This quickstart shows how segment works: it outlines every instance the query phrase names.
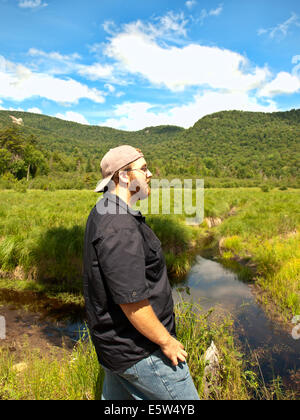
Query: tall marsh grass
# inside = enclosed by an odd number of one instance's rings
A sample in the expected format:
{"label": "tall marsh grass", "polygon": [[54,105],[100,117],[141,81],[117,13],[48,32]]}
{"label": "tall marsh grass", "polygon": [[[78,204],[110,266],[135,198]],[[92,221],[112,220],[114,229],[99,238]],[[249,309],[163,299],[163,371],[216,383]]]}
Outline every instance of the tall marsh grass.
{"label": "tall marsh grass", "polygon": [[[98,197],[90,191],[46,191],[28,190],[26,194],[19,193],[12,191],[2,191],[0,206],[0,269],[13,275],[18,266],[19,273],[24,272],[24,278],[38,282],[44,285],[46,290],[59,285],[62,291],[81,293],[83,240],[86,220]],[[197,238],[198,232],[187,227],[179,216],[149,216],[145,219],[153,228],[161,240],[166,256],[169,272],[175,275],[184,274],[189,269],[191,261],[190,251],[192,244]]]}
{"label": "tall marsh grass", "polygon": [[99,365],[95,351],[90,341],[86,343],[81,339],[75,346],[71,353],[65,349],[59,352],[54,349],[46,356],[40,350],[25,346],[22,351],[22,359],[17,359],[15,355],[4,348],[0,348],[0,399],[17,400],[83,400],[100,399],[101,393],[101,383],[104,373]]}
{"label": "tall marsh grass", "polygon": [[232,258],[236,256],[248,258],[256,268],[255,281],[265,293],[263,299],[265,303],[272,303],[276,305],[282,316],[290,320],[292,316],[300,313],[300,236],[299,232],[300,224],[300,194],[296,191],[273,191],[267,193],[256,191],[251,194],[251,199],[247,201],[243,207],[239,208],[236,216],[228,218],[219,226],[215,229],[217,237],[223,238],[222,245],[225,251],[223,258]]}
{"label": "tall marsh grass", "polygon": [[[208,230],[206,222],[197,228],[185,224],[186,214],[162,214],[162,198],[160,202],[160,214],[146,214],[146,221],[153,229],[161,241],[167,265],[171,278],[179,278],[184,276],[190,268],[196,251],[203,245],[206,236],[214,236],[216,241],[223,238],[225,257],[232,258],[236,256],[250,258],[257,267],[257,282],[283,311],[296,315],[300,310],[299,251],[300,195],[297,190],[273,190],[265,193],[258,188],[218,188],[205,190],[204,203],[204,217],[219,218],[223,223]],[[81,294],[82,257],[84,229],[89,212],[96,203],[98,196],[91,191],[83,190],[51,191],[27,190],[26,194],[9,190],[1,191],[0,212],[0,274],[5,275],[10,272],[12,278],[22,278],[38,283],[45,291],[52,290]],[[175,191],[171,189],[170,200],[170,210],[175,209]],[[164,192],[160,191],[161,199]],[[193,198],[195,205],[195,191]]]}

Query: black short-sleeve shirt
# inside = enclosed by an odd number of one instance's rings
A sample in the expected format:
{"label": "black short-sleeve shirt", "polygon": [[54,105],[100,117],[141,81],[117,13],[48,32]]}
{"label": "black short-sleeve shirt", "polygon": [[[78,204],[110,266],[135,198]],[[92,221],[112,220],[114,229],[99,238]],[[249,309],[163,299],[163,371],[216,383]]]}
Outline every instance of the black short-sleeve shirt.
{"label": "black short-sleeve shirt", "polygon": [[158,345],[154,343],[138,332],[125,315],[119,305],[148,299],[156,315],[172,336],[176,336],[172,294],[160,241],[148,225],[140,212],[131,209],[121,198],[107,191],[103,197],[92,210],[87,221],[84,242],[83,267],[83,284],[88,324],[99,361],[102,365],[116,372],[122,372],[140,360],[158,349]]}

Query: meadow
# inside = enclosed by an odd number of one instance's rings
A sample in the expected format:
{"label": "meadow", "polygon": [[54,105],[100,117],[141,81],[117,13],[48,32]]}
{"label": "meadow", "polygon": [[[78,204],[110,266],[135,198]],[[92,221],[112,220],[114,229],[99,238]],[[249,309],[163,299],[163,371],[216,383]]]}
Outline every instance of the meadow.
{"label": "meadow", "polygon": [[[299,245],[300,197],[298,190],[281,191],[277,189],[265,192],[258,188],[235,188],[231,189],[206,189],[204,197],[204,222],[199,226],[189,226],[185,223],[187,214],[156,215],[146,214],[146,221],[153,229],[161,241],[172,283],[186,274],[192,264],[194,255],[205,245],[208,237],[219,244],[224,263],[236,259],[241,259],[251,262],[255,269],[255,282],[265,293],[265,299],[271,299],[284,316],[297,315],[300,311],[299,295],[300,291],[300,249]],[[48,292],[70,294],[76,296],[81,295],[81,283],[83,239],[87,216],[99,197],[92,192],[85,190],[50,191],[28,190],[24,193],[8,190],[1,191],[0,214],[0,263],[2,278],[11,277],[10,286],[18,287]],[[171,190],[170,209],[174,208],[174,190]],[[208,220],[219,220],[219,224],[209,228]]]}
{"label": "meadow", "polygon": [[[216,188],[205,190],[204,211],[204,222],[199,226],[187,226],[185,214],[178,215],[146,214],[146,221],[153,229],[161,241],[171,281],[174,285],[188,272],[197,253],[204,248],[214,246],[220,250],[220,257],[223,264],[239,263],[241,269],[251,268],[251,279],[261,292],[261,299],[266,306],[272,304],[280,316],[288,321],[300,312],[300,239],[299,235],[300,215],[300,193],[294,189],[264,191],[259,188]],[[81,283],[83,239],[86,220],[91,209],[96,203],[97,195],[87,190],[70,190],[46,191],[25,189],[21,192],[10,190],[1,190],[0,215],[0,290],[5,290],[41,292],[47,296],[82,305]],[[2,388],[0,398],[17,399],[33,398],[38,399],[94,399],[99,397],[99,369],[92,346],[80,341],[71,355],[67,351],[63,364],[54,356],[46,359],[33,349],[23,349],[27,368],[19,372],[11,368],[18,362],[13,355],[3,349],[0,352],[0,381]],[[266,389],[246,364],[233,337],[230,320],[224,320],[221,324],[208,326],[209,313],[200,315],[182,301],[176,309],[178,335],[188,349],[191,371],[201,397],[205,397],[202,379],[205,365],[201,357],[213,339],[222,354],[222,369],[220,382],[214,386],[209,398],[218,399],[285,398],[276,379],[272,388]],[[171,194],[171,209],[174,204],[174,190]]]}

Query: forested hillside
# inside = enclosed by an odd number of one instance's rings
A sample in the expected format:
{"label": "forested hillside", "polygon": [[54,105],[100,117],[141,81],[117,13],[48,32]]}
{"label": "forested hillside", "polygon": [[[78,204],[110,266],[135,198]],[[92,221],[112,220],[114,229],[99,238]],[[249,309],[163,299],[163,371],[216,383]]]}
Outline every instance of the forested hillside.
{"label": "forested hillside", "polygon": [[10,115],[23,120],[23,125],[19,127],[25,137],[35,136],[36,146],[44,155],[48,166],[44,165],[40,170],[41,174],[47,174],[52,171],[79,172],[98,172],[101,158],[108,149],[123,144],[129,144],[142,149],[154,174],[160,176],[181,175],[241,178],[260,178],[264,179],[272,177],[279,179],[291,178],[295,179],[299,177],[300,145],[300,110],[293,110],[288,112],[264,113],[233,111],[225,111],[206,116],[189,129],[172,126],[151,127],[135,132],[127,132],[105,127],[83,125],[37,114],[11,111],[0,111],[0,132],[13,125]]}
{"label": "forested hillside", "polygon": [[185,131],[174,141],[172,154],[176,157],[176,151],[192,163],[191,170],[195,168],[197,173],[203,167],[210,170],[212,176],[231,176],[239,178],[251,178],[260,175],[269,177],[273,176],[277,178],[291,176],[295,177],[299,176],[300,149],[300,109],[287,112],[281,112],[269,114],[262,113],[231,111],[218,113],[207,116],[198,121],[193,127]]}

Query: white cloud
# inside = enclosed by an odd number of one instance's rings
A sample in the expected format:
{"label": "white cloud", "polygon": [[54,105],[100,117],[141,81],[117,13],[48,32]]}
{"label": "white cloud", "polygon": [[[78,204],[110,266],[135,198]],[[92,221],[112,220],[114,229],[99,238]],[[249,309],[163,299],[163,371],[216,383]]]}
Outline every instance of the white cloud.
{"label": "white cloud", "polygon": [[89,123],[83,115],[79,113],[71,111],[69,111],[64,114],[59,113],[55,115],[56,117],[57,118],[62,119],[68,121],[76,122],[82,124],[89,125]]}
{"label": "white cloud", "polygon": [[292,13],[290,18],[283,22],[273,27],[266,29],[265,28],[261,28],[257,31],[258,35],[270,34],[269,35],[270,38],[274,38],[278,36],[285,37],[287,36],[289,28],[292,26],[296,26],[300,27],[300,23],[298,15],[294,13]]}
{"label": "white cloud", "polygon": [[209,11],[209,15],[212,16],[217,16],[221,14],[223,10],[223,5],[221,4],[215,9],[213,9]]}
{"label": "white cloud", "polygon": [[257,30],[257,33],[258,35],[262,35],[268,33],[268,30],[263,28],[261,28]]}
{"label": "white cloud", "polygon": [[114,93],[115,91],[115,87],[113,85],[109,84],[105,84],[104,86],[110,93]]}
{"label": "white cloud", "polygon": [[27,112],[39,114],[42,114],[42,112],[39,108],[35,107],[28,109]]}
{"label": "white cloud", "polygon": [[267,69],[257,67],[251,71],[246,69],[250,63],[241,55],[229,50],[195,44],[190,44],[181,48],[173,46],[162,46],[150,35],[144,32],[141,23],[137,25],[127,25],[123,32],[111,38],[105,52],[109,57],[115,59],[124,71],[133,74],[142,76],[155,86],[164,86],[173,91],[182,90],[189,86],[209,86],[213,88],[246,91],[259,87],[269,73]]}
{"label": "white cloud", "polygon": [[212,16],[217,17],[215,16],[219,16],[222,13],[223,9],[223,5],[221,4],[215,9],[208,10],[206,9],[202,9],[200,15],[195,17],[194,16],[190,18],[195,22],[193,23],[200,23],[202,26],[205,20],[206,19]]}
{"label": "white cloud", "polygon": [[102,65],[98,63],[89,66],[85,65],[80,65],[78,68],[78,73],[82,76],[86,77],[88,79],[93,81],[97,80],[106,79],[112,76],[113,71],[113,67],[109,65]]}
{"label": "white cloud", "polygon": [[185,4],[188,9],[191,9],[198,3],[194,0],[187,0]]}
{"label": "white cloud", "polygon": [[119,98],[120,97],[121,97],[125,95],[125,92],[120,91],[116,93],[115,96]]}
{"label": "white cloud", "polygon": [[[150,39],[154,39],[160,37],[164,37],[166,40],[169,37],[177,37],[180,35],[185,37],[187,33],[186,27],[189,21],[185,16],[183,12],[176,13],[170,10],[165,16],[157,17],[153,19],[153,23],[149,22],[145,23],[140,20],[123,25],[124,33],[139,32],[146,34]],[[104,30],[113,37],[117,36],[120,32],[114,23],[115,22],[109,21],[103,24]],[[95,44],[96,50],[92,47],[94,53],[98,48],[102,48],[103,46],[99,44]]]}
{"label": "white cloud", "polygon": [[25,112],[25,110],[24,109],[19,107],[20,108],[10,107],[7,109],[10,111],[14,111]]}
{"label": "white cloud", "polygon": [[29,67],[33,70],[43,72],[49,75],[63,75],[76,73],[80,65],[76,62],[81,59],[80,55],[76,53],[70,54],[62,54],[55,51],[47,52],[33,48],[30,48],[27,54],[28,56],[33,58],[29,64]]}
{"label": "white cloud", "polygon": [[[105,32],[109,33],[111,35],[115,35],[116,31],[116,26],[114,22],[110,20],[103,22],[102,26]],[[94,51],[93,50],[93,46],[89,48],[91,52],[96,52]],[[98,47],[101,47],[101,44],[95,44],[98,50]]]}
{"label": "white cloud", "polygon": [[189,21],[185,18],[184,13],[177,13],[177,14],[171,11],[164,16],[161,17],[157,19],[158,21],[158,26],[157,24],[154,30],[154,25],[153,27],[152,25],[152,31],[153,29],[155,34],[156,31],[156,36],[161,35],[159,36],[165,35],[172,32],[176,33],[177,35],[181,35],[186,36],[186,26],[188,22]]}
{"label": "white cloud", "polygon": [[292,64],[296,64],[297,63],[300,61],[300,55],[296,55],[292,57]]}
{"label": "white cloud", "polygon": [[42,0],[19,0],[19,7],[22,8],[30,8],[32,9],[42,7],[47,7],[48,5],[47,3],[43,3]]}
{"label": "white cloud", "polygon": [[20,101],[37,96],[61,103],[76,103],[82,98],[86,98],[98,103],[103,103],[105,100],[103,93],[94,88],[91,88],[70,78],[66,79],[61,79],[44,73],[34,72],[24,66],[7,61],[4,57],[0,56],[0,98],[13,99],[11,100]]}
{"label": "white cloud", "polygon": [[273,112],[277,110],[276,104],[272,100],[267,101],[266,105],[260,105],[255,98],[250,97],[246,92],[231,92],[226,93],[207,91],[202,94],[195,95],[193,99],[190,103],[165,110],[157,111],[157,105],[152,105],[146,102],[130,103],[124,103],[116,107],[112,113],[112,118],[109,118],[99,125],[104,126],[108,126],[113,128],[134,131],[142,129],[148,126],[169,125],[177,125],[188,128],[205,115],[224,110],[237,110],[261,112]]}
{"label": "white cloud", "polygon": [[80,76],[92,81],[101,80],[114,80],[113,75],[113,66],[109,65],[103,65],[99,63],[95,63],[91,65],[84,65],[76,62],[82,58],[78,53],[64,55],[58,52],[46,52],[33,48],[28,51],[27,55],[36,59],[31,63],[31,67],[37,70],[41,69],[45,73],[53,75],[72,74],[79,74]]}
{"label": "white cloud", "polygon": [[292,64],[296,64],[295,65],[292,70],[292,75],[298,77],[300,81],[300,55],[296,55],[292,57]]}
{"label": "white cloud", "polygon": [[33,56],[43,57],[49,59],[61,61],[71,61],[76,60],[81,58],[80,54],[75,53],[68,55],[63,55],[58,52],[52,52],[48,53],[34,48],[30,48],[28,52],[28,55]]}
{"label": "white cloud", "polygon": [[270,97],[281,94],[292,94],[298,92],[300,89],[300,79],[296,75],[292,75],[286,72],[279,72],[276,78],[266,85],[260,90],[258,95],[262,97]]}

